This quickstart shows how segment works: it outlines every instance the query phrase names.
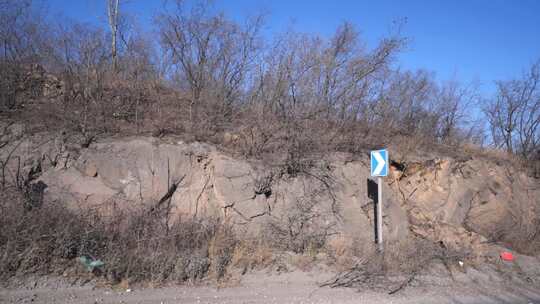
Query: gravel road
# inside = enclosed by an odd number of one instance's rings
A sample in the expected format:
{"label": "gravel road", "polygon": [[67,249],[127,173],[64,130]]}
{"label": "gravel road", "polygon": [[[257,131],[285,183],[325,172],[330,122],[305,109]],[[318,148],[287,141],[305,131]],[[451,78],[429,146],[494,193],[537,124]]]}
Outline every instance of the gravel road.
{"label": "gravel road", "polygon": [[349,288],[319,288],[318,283],[329,277],[321,274],[293,272],[279,275],[263,273],[256,273],[243,276],[241,281],[234,285],[222,288],[211,286],[174,286],[158,288],[142,288],[132,287],[128,290],[124,289],[97,288],[89,284],[82,286],[66,286],[67,284],[54,281],[41,282],[34,288],[24,287],[0,289],[0,303],[71,303],[75,304],[90,303],[155,303],[159,304],[172,303],[281,303],[374,303],[390,304],[409,303],[434,303],[438,304],[451,303],[471,304],[490,303],[540,303],[540,290],[531,287],[496,284],[463,284],[453,283],[449,286],[416,284],[395,295],[389,295],[383,292],[361,291]]}

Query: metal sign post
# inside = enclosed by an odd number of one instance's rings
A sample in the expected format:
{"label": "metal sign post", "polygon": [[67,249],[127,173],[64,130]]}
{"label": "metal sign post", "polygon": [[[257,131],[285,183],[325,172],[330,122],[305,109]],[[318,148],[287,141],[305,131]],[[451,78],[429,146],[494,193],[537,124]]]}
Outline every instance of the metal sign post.
{"label": "metal sign post", "polygon": [[378,177],[378,192],[377,213],[377,238],[379,250],[382,252],[383,250],[383,236],[382,232],[383,224],[382,226],[383,221],[382,214],[382,201],[383,203],[382,196],[383,198],[382,191],[382,177]]}
{"label": "metal sign post", "polygon": [[383,252],[383,221],[382,212],[383,198],[382,187],[383,181],[382,177],[387,176],[388,170],[388,153],[386,149],[382,149],[384,150],[371,151],[371,176],[378,177],[377,182],[378,186],[377,201],[377,209],[376,207],[377,216],[376,220],[377,226],[377,240],[379,251]]}

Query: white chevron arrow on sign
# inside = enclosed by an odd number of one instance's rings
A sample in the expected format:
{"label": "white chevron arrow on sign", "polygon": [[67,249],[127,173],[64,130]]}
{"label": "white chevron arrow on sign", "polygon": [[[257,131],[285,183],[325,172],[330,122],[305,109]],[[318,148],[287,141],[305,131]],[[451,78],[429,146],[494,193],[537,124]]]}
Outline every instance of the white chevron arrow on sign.
{"label": "white chevron arrow on sign", "polygon": [[373,153],[374,156],[377,161],[377,165],[374,171],[373,172],[374,175],[379,175],[384,168],[386,164],[385,160],[381,155],[379,152],[377,152]]}

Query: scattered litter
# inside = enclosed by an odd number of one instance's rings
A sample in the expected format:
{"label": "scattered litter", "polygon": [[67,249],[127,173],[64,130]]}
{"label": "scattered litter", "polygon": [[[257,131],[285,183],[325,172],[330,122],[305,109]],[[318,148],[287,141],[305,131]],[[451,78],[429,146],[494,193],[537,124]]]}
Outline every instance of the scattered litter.
{"label": "scattered litter", "polygon": [[127,294],[128,293],[132,291],[131,289],[126,289]]}
{"label": "scattered litter", "polygon": [[503,251],[500,255],[501,259],[505,260],[506,261],[513,261],[514,259],[514,257],[512,253],[511,252],[507,252]]}
{"label": "scattered litter", "polygon": [[458,261],[458,263],[462,268],[464,265],[463,261]]}
{"label": "scattered litter", "polygon": [[103,266],[104,266],[104,263],[100,260],[94,260],[89,257],[85,256],[81,256],[80,258],[79,256],[79,261],[86,267],[89,272],[93,272],[94,270]]}

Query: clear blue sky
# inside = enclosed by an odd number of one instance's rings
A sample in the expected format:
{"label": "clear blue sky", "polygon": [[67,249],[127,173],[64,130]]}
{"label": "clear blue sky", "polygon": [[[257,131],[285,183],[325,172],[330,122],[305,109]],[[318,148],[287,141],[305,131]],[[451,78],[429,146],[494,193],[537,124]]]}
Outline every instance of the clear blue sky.
{"label": "clear blue sky", "polygon": [[[465,83],[473,81],[480,83],[480,91],[487,95],[494,91],[493,81],[517,77],[529,64],[540,58],[540,0],[445,0],[410,0],[406,1],[374,0],[313,1],[277,0],[215,0],[215,6],[233,18],[239,18],[262,11],[269,12],[265,34],[282,31],[292,24],[298,31],[316,33],[326,36],[331,35],[337,26],[344,21],[350,21],[356,25],[370,46],[374,46],[379,38],[388,33],[394,20],[407,18],[407,22],[403,29],[403,34],[411,40],[408,48],[400,57],[398,63],[401,67],[408,69],[425,69],[435,72],[439,80],[454,79]],[[48,4],[51,14],[61,13],[74,19],[89,22],[105,22],[105,0],[48,0]],[[143,25],[150,26],[152,17],[162,6],[162,0],[128,0],[124,5],[125,10],[140,19]]]}

